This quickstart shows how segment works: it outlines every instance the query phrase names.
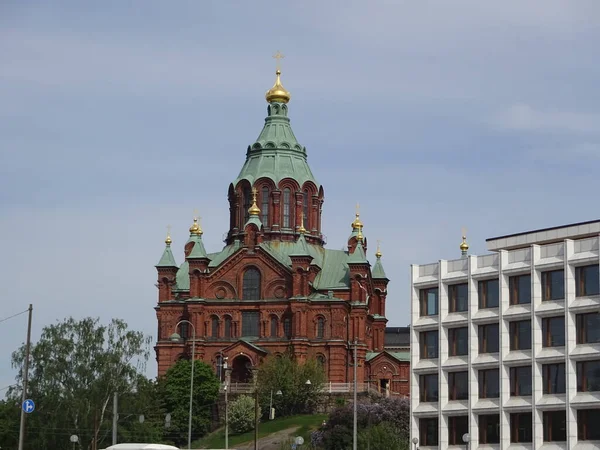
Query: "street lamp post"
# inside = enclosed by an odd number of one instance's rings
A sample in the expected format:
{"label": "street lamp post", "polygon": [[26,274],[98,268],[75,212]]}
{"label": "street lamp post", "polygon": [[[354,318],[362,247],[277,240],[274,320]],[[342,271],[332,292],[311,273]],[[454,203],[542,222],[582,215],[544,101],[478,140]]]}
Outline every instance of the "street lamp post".
{"label": "street lamp post", "polygon": [[228,436],[229,432],[228,425],[228,401],[229,379],[227,356],[224,359],[223,367],[225,374],[225,384],[224,388],[225,394],[225,449],[228,450]]}
{"label": "street lamp post", "polygon": [[[189,324],[192,328],[193,332],[192,339],[191,369],[190,393],[189,406],[188,435],[188,450],[191,449],[192,423],[193,401],[194,370],[195,362],[195,343],[196,331],[194,325],[188,320],[181,320],[174,326],[176,331],[180,324],[185,323]],[[179,341],[181,338],[176,332],[171,336],[171,340],[175,341]]]}
{"label": "street lamp post", "polygon": [[354,342],[354,346],[353,359],[354,357],[353,366],[353,420],[353,450],[357,450],[357,364],[357,340],[355,337]]}
{"label": "street lamp post", "polygon": [[414,443],[415,449],[416,450],[418,450],[418,446],[419,440],[417,437],[414,437],[412,440],[413,445]]}
{"label": "street lamp post", "polygon": [[466,450],[470,449],[469,448],[470,437],[469,433],[464,433],[462,437],[463,442],[466,444]]}
{"label": "street lamp post", "polygon": [[[272,421],[274,419],[273,400],[273,391],[271,388],[270,395],[270,400],[269,417]],[[276,395],[280,396],[282,395],[282,391],[280,390],[279,389],[276,393]]]}

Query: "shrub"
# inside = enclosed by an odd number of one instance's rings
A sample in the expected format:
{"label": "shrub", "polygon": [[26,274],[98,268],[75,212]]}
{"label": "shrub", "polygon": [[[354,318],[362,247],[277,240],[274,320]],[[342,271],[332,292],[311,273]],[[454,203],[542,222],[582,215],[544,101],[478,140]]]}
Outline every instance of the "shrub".
{"label": "shrub", "polygon": [[[254,429],[255,423],[255,401],[253,398],[246,395],[242,395],[229,404],[229,410],[228,414],[229,420],[229,424],[233,432],[238,434],[246,432]],[[261,414],[259,407],[259,418]]]}

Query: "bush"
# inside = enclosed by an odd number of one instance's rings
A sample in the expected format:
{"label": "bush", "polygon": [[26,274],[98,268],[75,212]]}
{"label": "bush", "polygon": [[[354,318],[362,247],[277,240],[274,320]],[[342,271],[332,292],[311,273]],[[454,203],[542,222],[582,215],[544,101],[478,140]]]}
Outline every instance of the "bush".
{"label": "bush", "polygon": [[[253,398],[246,395],[242,395],[229,404],[229,410],[228,414],[230,427],[234,433],[240,434],[254,429],[255,423],[255,401]],[[261,414],[260,407],[259,409],[259,418]]]}

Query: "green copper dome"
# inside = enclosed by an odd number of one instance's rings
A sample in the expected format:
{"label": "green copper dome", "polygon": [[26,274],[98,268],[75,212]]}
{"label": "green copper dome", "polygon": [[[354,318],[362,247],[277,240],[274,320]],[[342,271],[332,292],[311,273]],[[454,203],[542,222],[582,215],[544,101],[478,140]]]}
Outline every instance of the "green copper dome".
{"label": "green copper dome", "polygon": [[320,185],[316,180],[307,162],[306,148],[299,144],[290,125],[290,120],[287,116],[288,106],[283,103],[273,102],[268,105],[268,115],[263,128],[255,143],[248,147],[245,163],[233,184],[235,187],[242,180],[247,180],[252,186],[257,179],[265,177],[271,179],[277,184],[283,179],[288,178],[296,180],[301,187],[307,181],[313,182],[318,189]]}

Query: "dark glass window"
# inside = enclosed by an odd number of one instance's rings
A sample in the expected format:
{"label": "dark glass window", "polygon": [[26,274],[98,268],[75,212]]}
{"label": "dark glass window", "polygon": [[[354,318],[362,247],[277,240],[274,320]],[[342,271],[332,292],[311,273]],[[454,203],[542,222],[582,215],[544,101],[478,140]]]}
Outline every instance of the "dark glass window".
{"label": "dark glass window", "polygon": [[224,337],[227,338],[231,338],[231,317],[227,316],[226,315],[224,322]]}
{"label": "dark glass window", "polygon": [[261,197],[261,216],[262,214],[261,220],[264,227],[269,227],[269,188],[265,186],[262,188]]}
{"label": "dark glass window", "polygon": [[214,338],[218,338],[218,331],[219,321],[218,317],[214,316],[211,319],[211,337]]}
{"label": "dark glass window", "polygon": [[289,188],[285,188],[283,191],[283,228],[291,228],[291,204],[290,206],[291,198],[291,192]]}
{"label": "dark glass window", "polygon": [[598,265],[588,265],[590,266],[576,267],[576,296],[583,296],[598,295],[600,292],[600,274]]}
{"label": "dark glass window", "polygon": [[420,375],[420,402],[438,402],[438,374],[429,374],[425,375]]}
{"label": "dark glass window", "polygon": [[420,306],[421,316],[437,315],[439,303],[438,302],[438,288],[420,289]]}
{"label": "dark glass window", "polygon": [[242,311],[242,336],[247,337],[260,337],[260,315],[258,311]]}
{"label": "dark glass window", "polygon": [[557,300],[564,299],[564,270],[560,270],[548,271],[542,273],[542,301]]}
{"label": "dark glass window", "polygon": [[543,347],[559,347],[565,345],[565,320],[564,316],[545,318],[542,321],[542,343]]}
{"label": "dark glass window", "polygon": [[420,446],[438,446],[438,418],[420,418],[419,421],[419,427],[420,433],[419,442]]}
{"label": "dark glass window", "polygon": [[584,409],[577,412],[578,440],[600,440],[600,423],[600,409]]}
{"label": "dark glass window", "polygon": [[468,433],[468,416],[449,416],[449,425],[448,429],[449,435],[449,445],[464,445],[462,438],[463,434]]}
{"label": "dark glass window", "polygon": [[326,363],[326,359],[324,355],[320,354],[318,354],[316,358],[318,363],[323,367],[324,367]]}
{"label": "dark glass window", "polygon": [[532,412],[527,413],[514,413],[510,415],[510,425],[511,443],[532,443]]}
{"label": "dark glass window", "polygon": [[270,336],[273,337],[277,337],[278,335],[278,318],[274,316],[271,317],[270,328]]}
{"label": "dark glass window", "polygon": [[322,339],[324,338],[325,322],[324,318],[323,317],[319,317],[317,320],[317,328],[316,332],[317,338]]}
{"label": "dark glass window", "polygon": [[562,442],[567,440],[566,436],[566,411],[547,411],[543,413],[543,436],[545,442]]}
{"label": "dark glass window", "polygon": [[252,200],[251,189],[247,187],[243,189],[243,210],[244,224],[242,224],[242,226],[248,221],[249,217],[249,209],[251,205]]}
{"label": "dark glass window", "polygon": [[290,339],[292,335],[292,331],[291,320],[289,317],[285,317],[283,321],[284,334],[286,338]]}
{"label": "dark glass window", "polygon": [[260,300],[260,273],[257,269],[253,268],[249,268],[244,272],[243,281],[243,300]]}
{"label": "dark glass window", "polygon": [[464,400],[468,399],[468,371],[462,371],[460,372],[451,372],[448,374],[449,376],[448,386],[449,390],[449,400]]}
{"label": "dark glass window", "polygon": [[577,362],[576,368],[577,372],[577,392],[589,392],[600,391],[600,360],[591,361]]}
{"label": "dark glass window", "polygon": [[459,356],[468,354],[468,327],[461,327],[459,328],[453,328],[449,329],[449,352],[450,356]]}
{"label": "dark glass window", "polygon": [[182,322],[180,325],[180,335],[182,339],[187,339],[189,334],[188,332],[189,328],[189,324],[186,322]]}
{"label": "dark glass window", "polygon": [[531,304],[531,275],[520,275],[518,276],[514,276],[509,278],[510,295],[510,305],[525,304]]}
{"label": "dark glass window", "polygon": [[565,363],[558,363],[556,364],[551,364],[543,365],[543,394],[561,394],[566,392],[565,367]]}
{"label": "dark glass window", "polygon": [[479,301],[479,306],[481,309],[490,308],[495,308],[499,306],[499,283],[498,279],[487,280],[479,281],[478,285]]}
{"label": "dark glass window", "polygon": [[486,370],[480,370],[478,374],[479,388],[479,397],[483,399],[488,398],[499,398],[499,369],[488,369]]}
{"label": "dark glass window", "polygon": [[495,353],[499,352],[499,324],[489,324],[485,325],[479,325],[479,353]]}
{"label": "dark glass window", "polygon": [[532,396],[532,366],[522,366],[520,367],[510,367],[510,383],[511,389],[510,396]]}
{"label": "dark glass window", "polygon": [[468,311],[468,283],[462,283],[448,286],[449,298],[449,313],[457,312],[461,312]]}
{"label": "dark glass window", "polygon": [[586,314],[578,314],[576,317],[576,326],[577,344],[596,343],[600,342],[600,313],[588,313]]}
{"label": "dark glass window", "polygon": [[309,193],[306,189],[304,192],[303,199],[303,217],[304,227],[308,230],[310,230],[309,223]]}
{"label": "dark glass window", "polygon": [[420,355],[421,359],[431,359],[438,358],[438,343],[439,335],[437,330],[433,331],[429,331],[420,333],[421,354]]}
{"label": "dark glass window", "polygon": [[499,444],[500,440],[500,418],[499,414],[493,414],[489,415],[479,415],[479,438],[480,444]]}
{"label": "dark glass window", "polygon": [[510,328],[509,326],[510,336],[510,350],[524,350],[531,349],[531,320],[525,320],[523,321],[518,321],[510,322]]}

